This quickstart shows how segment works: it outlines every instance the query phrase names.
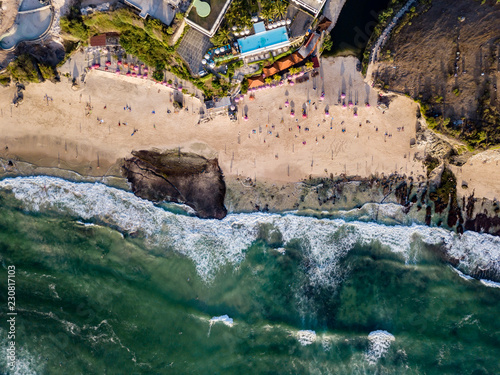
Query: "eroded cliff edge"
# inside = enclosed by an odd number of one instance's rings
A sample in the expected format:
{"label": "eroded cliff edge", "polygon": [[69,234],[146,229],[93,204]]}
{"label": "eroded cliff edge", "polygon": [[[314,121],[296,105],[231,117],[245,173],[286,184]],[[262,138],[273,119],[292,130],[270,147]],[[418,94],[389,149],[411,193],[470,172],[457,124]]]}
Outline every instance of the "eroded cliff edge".
{"label": "eroded cliff edge", "polygon": [[226,188],[222,172],[216,159],[208,159],[200,155],[171,151],[161,152],[154,150],[132,151],[133,157],[125,160],[122,168],[125,176],[132,186],[132,191],[138,196],[155,202],[168,201],[185,204],[194,209],[199,217],[222,219],[227,213],[224,203]]}

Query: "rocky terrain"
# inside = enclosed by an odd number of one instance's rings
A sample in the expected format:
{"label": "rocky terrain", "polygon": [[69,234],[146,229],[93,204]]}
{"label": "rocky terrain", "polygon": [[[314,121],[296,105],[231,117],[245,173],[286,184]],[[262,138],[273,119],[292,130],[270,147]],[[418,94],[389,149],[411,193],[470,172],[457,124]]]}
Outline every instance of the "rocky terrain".
{"label": "rocky terrain", "polygon": [[470,0],[432,0],[430,7],[422,2],[416,2],[415,13],[402,19],[381,52],[378,64],[372,71],[374,82],[385,89],[406,94],[422,102],[424,112],[427,116],[430,127],[463,140],[472,148],[483,148],[500,143],[500,117],[497,87],[500,76],[500,4],[493,0],[487,0],[482,2]]}
{"label": "rocky terrain", "polygon": [[123,170],[125,176],[132,186],[132,191],[139,197],[157,202],[170,201],[185,204],[193,208],[198,216],[205,218],[214,218],[221,219],[227,214],[224,205],[224,198],[226,189],[221,170],[216,159],[210,160],[198,155],[182,153],[173,151],[168,152],[148,151],[133,151],[133,157],[124,161]]}

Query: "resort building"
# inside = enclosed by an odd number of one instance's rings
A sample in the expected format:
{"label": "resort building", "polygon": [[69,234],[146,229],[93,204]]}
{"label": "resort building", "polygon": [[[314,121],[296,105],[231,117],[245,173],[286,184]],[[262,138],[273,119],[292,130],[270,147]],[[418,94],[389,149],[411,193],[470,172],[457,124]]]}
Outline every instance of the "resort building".
{"label": "resort building", "polygon": [[213,37],[217,31],[232,0],[194,0],[191,6],[186,13],[187,15],[185,19],[188,25],[209,37]]}
{"label": "resort building", "polygon": [[320,12],[326,2],[326,0],[292,0],[295,4],[299,5],[302,8],[313,14],[315,18]]}
{"label": "resort building", "polygon": [[145,19],[148,15],[154,18],[159,20],[166,25],[170,25],[174,19],[177,10],[180,2],[180,0],[124,0],[126,4],[138,10],[139,16]]}
{"label": "resort building", "polygon": [[254,34],[241,38],[237,40],[241,54],[240,57],[244,58],[249,56],[271,51],[289,46],[290,44],[286,26],[283,26],[268,30],[267,31],[263,22],[254,23]]}

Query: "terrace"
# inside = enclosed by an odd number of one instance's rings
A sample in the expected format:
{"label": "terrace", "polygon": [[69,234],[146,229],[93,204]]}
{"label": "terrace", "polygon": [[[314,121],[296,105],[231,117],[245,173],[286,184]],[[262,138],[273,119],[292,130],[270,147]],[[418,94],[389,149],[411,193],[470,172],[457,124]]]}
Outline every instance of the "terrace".
{"label": "terrace", "polygon": [[214,35],[222,21],[227,10],[232,0],[198,0],[193,2],[193,4],[187,14],[186,21],[192,27],[204,34],[210,37]]}

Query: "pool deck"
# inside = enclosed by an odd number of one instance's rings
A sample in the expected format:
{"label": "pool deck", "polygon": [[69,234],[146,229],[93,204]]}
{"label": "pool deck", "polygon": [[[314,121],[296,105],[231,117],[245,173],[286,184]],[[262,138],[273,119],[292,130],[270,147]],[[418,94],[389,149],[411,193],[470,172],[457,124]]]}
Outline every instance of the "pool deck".
{"label": "pool deck", "polygon": [[284,26],[274,29],[265,31],[260,23],[254,25],[255,34],[238,39],[238,43],[242,57],[260,53],[288,46],[290,44],[286,27]]}

